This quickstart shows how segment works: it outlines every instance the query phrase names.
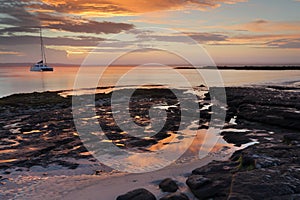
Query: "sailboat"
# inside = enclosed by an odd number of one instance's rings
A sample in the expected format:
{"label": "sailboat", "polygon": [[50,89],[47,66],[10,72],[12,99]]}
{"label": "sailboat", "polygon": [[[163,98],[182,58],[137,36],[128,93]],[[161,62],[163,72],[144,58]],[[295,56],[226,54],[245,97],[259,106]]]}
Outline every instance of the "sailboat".
{"label": "sailboat", "polygon": [[40,61],[33,65],[30,69],[30,71],[35,71],[39,72],[48,71],[53,71],[53,68],[47,65],[46,58],[46,57],[43,41],[42,33],[42,29],[40,27],[40,34],[41,50],[41,59],[42,57],[41,61]]}

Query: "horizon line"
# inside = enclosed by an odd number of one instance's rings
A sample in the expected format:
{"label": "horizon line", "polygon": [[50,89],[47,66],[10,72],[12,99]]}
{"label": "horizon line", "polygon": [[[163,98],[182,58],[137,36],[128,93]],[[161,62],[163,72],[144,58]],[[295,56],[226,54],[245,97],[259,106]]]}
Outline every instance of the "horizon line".
{"label": "horizon line", "polygon": [[[245,64],[237,63],[220,63],[213,66],[227,67],[226,66],[230,67],[233,66],[239,67],[264,66],[272,67],[273,66],[289,67],[293,66],[298,67],[300,66],[300,63],[251,63],[243,63]],[[96,66],[101,67],[106,65],[97,64],[99,65],[94,64],[88,65],[84,65],[77,63],[47,63],[50,65],[56,65],[57,67],[64,66]],[[1,63],[0,61],[0,67],[5,67],[30,66],[35,63],[23,62],[25,63]],[[168,64],[163,64],[166,66],[175,66],[179,67],[183,66],[190,67],[188,66],[201,67],[210,67],[206,65],[196,64],[198,65],[180,64],[181,63],[175,64],[170,64],[172,63]],[[133,63],[131,64],[120,64],[108,65],[111,66],[125,66],[123,67],[130,66],[141,66],[142,64]],[[147,66],[156,67],[161,67],[161,65],[158,65],[152,64]]]}

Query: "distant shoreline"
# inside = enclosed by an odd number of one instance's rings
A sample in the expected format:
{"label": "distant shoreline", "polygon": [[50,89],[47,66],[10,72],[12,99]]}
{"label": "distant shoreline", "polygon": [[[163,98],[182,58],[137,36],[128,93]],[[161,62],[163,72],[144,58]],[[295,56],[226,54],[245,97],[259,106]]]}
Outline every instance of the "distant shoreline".
{"label": "distant shoreline", "polygon": [[185,66],[183,67],[175,67],[175,69],[215,69],[217,68],[219,70],[300,70],[300,66],[215,66],[217,67],[213,66],[197,67],[193,67]]}

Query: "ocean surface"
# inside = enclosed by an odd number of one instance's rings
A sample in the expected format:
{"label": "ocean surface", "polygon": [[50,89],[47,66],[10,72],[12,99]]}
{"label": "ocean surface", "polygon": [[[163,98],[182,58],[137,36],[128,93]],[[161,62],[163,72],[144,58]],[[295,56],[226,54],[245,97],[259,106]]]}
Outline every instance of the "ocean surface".
{"label": "ocean surface", "polygon": [[[295,84],[299,85],[300,81],[300,70],[286,70],[282,71],[264,70],[221,70],[217,71],[209,70],[202,70],[198,71],[194,69],[175,69],[168,67],[157,67],[145,66],[137,68],[125,66],[115,66],[104,69],[104,67],[85,67],[73,66],[54,66],[54,72],[30,72],[28,67],[0,67],[0,97],[2,97],[17,93],[25,93],[46,91],[69,90],[73,90],[75,81],[80,79],[80,88],[90,88],[110,86],[115,86],[116,84],[121,87],[151,84],[161,84],[168,83],[173,87],[182,87],[186,86],[186,82],[192,86],[198,86],[202,84],[206,85],[205,78],[200,73],[209,74],[211,73],[213,77],[215,76],[216,81],[215,85],[220,85],[220,80],[224,86],[244,86],[267,85],[282,85]],[[99,77],[100,81],[96,83],[90,80],[92,78]],[[181,81],[183,76],[186,81]],[[210,78],[210,81],[215,80]],[[122,79],[123,81],[117,82]]]}

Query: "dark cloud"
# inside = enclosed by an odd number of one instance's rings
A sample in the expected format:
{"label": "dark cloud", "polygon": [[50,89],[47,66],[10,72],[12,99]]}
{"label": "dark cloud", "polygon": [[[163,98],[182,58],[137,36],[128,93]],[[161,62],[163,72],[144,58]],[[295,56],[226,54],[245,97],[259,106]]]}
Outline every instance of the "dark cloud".
{"label": "dark cloud", "polygon": [[190,37],[199,42],[203,42],[218,41],[226,41],[228,38],[228,36],[220,34],[210,33],[204,33],[190,32],[186,32],[185,34]]}
{"label": "dark cloud", "polygon": [[[46,45],[65,46],[96,46],[100,41],[104,41],[104,39],[100,38],[85,37],[77,38],[66,38],[58,37],[56,38],[44,37],[44,42]],[[6,46],[18,44],[19,45],[39,45],[40,43],[40,38],[37,36],[0,36],[0,45],[4,45]]]}
{"label": "dark cloud", "polygon": [[66,31],[73,32],[90,33],[94,33],[98,34],[103,33],[107,34],[112,33],[119,33],[125,30],[129,30],[134,28],[134,25],[130,24],[122,23],[106,22],[108,21],[100,22],[88,20],[87,20],[83,22],[69,21],[70,22],[63,21],[57,24],[50,25],[45,27],[47,27],[53,29]]}
{"label": "dark cloud", "polygon": [[[66,15],[62,12],[44,13],[44,11],[52,7],[41,2],[32,1],[32,2],[23,0],[19,1],[11,0],[13,1],[2,0],[0,7],[0,12],[2,13],[2,17],[0,14],[0,21],[2,25],[9,25],[9,27],[4,28],[0,30],[0,34],[6,34],[10,35],[19,32],[37,32],[37,27],[43,26],[44,28],[48,28],[62,31],[86,33],[106,34],[113,33],[119,33],[123,31],[129,30],[134,28],[134,25],[126,23],[119,23],[104,21],[101,22],[82,18],[80,17],[71,17]],[[40,9],[35,12],[29,12],[28,7],[30,8],[34,7]]]}
{"label": "dark cloud", "polygon": [[269,23],[269,21],[261,19],[257,20],[256,20],[251,23],[260,24],[265,24]]}
{"label": "dark cloud", "polygon": [[11,0],[12,1],[5,0],[1,0],[0,7],[0,12],[2,15],[7,14],[2,17],[0,15],[0,21],[2,25],[12,25],[16,27],[36,27],[40,26],[40,22],[38,18],[32,14],[30,14],[25,8],[26,4],[27,3],[23,1],[19,1]]}
{"label": "dark cloud", "polygon": [[283,48],[300,49],[300,38],[295,38],[297,39],[280,39],[276,40],[266,43],[267,48],[268,47],[277,48]]}
{"label": "dark cloud", "polygon": [[224,35],[211,33],[203,33],[193,32],[189,32],[187,33],[177,34],[165,35],[145,34],[141,34],[137,35],[137,39],[138,38],[141,40],[152,40],[168,42],[172,42],[189,43],[193,43],[193,40],[200,43],[204,43],[218,41],[227,41],[225,40],[229,37]]}
{"label": "dark cloud", "polygon": [[[35,26],[37,27],[12,27],[0,29],[0,35],[4,35],[5,34],[10,35],[14,35],[16,33],[38,33],[39,31],[39,26]],[[1,40],[0,43],[1,45]]]}

